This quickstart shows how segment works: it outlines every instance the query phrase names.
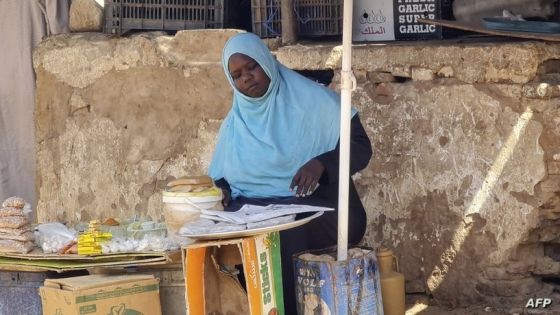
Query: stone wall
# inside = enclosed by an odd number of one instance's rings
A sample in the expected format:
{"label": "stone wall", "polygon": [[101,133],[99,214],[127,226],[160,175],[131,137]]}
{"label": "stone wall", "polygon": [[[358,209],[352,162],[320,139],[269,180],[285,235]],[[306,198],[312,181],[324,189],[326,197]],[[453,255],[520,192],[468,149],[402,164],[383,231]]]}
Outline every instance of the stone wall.
{"label": "stone wall", "polygon": [[[543,280],[560,272],[560,230],[557,225],[560,209],[560,45],[537,42],[460,44],[443,42],[413,42],[390,45],[360,45],[355,47],[353,62],[359,85],[352,98],[374,146],[374,157],[367,168],[354,178],[368,212],[369,227],[364,243],[376,247],[382,244],[395,249],[406,277],[408,292],[428,292],[444,304],[457,305],[479,302],[496,305],[524,306],[526,297],[552,293],[554,285]],[[36,110],[39,192],[38,219],[43,222],[52,220],[73,221],[95,218],[141,216],[162,219],[160,191],[171,177],[205,172],[221,120],[229,109],[231,93],[220,64],[221,46],[234,31],[186,31],[173,37],[145,34],[127,38],[111,38],[98,34],[75,34],[50,38],[37,49],[34,60],[38,85]],[[315,44],[283,47],[275,51],[279,61],[294,69],[307,70],[340,69],[340,46]],[[338,77],[336,73],[332,88],[338,88]]]}

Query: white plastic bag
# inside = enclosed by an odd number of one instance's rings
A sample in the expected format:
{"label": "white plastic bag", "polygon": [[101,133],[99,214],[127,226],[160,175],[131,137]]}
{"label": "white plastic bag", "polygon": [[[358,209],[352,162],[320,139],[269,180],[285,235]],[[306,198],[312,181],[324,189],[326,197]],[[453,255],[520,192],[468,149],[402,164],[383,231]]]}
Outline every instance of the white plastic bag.
{"label": "white plastic bag", "polygon": [[37,240],[37,244],[42,248],[44,253],[56,253],[70,243],[75,242],[77,237],[77,234],[75,230],[69,228],[62,224],[57,222],[47,223],[41,224],[37,226],[38,233]]}

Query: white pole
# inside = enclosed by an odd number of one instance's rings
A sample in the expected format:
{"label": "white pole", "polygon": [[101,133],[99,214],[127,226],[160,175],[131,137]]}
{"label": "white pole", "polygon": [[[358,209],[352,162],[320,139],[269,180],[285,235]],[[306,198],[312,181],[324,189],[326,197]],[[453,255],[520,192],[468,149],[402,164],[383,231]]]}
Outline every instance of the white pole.
{"label": "white pole", "polygon": [[348,209],[350,170],[350,133],[351,111],[351,96],[352,92],[355,88],[355,78],[352,72],[352,26],[353,0],[344,0],[343,15],[342,61],[341,84],[341,109],[340,132],[340,157],[339,180],[338,227],[338,237],[337,260],[342,261],[347,260],[348,242]]}

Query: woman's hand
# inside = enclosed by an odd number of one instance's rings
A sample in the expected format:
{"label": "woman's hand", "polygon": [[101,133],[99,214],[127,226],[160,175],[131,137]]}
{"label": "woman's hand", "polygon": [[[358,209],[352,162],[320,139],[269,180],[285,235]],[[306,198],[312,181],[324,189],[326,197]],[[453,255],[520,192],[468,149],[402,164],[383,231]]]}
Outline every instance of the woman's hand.
{"label": "woman's hand", "polygon": [[225,207],[227,207],[231,201],[231,197],[229,191],[227,189],[221,188],[223,197],[222,200],[222,205]]}
{"label": "woman's hand", "polygon": [[311,159],[299,169],[293,178],[290,187],[291,192],[297,185],[296,197],[302,197],[307,196],[312,194],[316,188],[319,180],[325,168],[323,164],[319,160],[315,159]]}

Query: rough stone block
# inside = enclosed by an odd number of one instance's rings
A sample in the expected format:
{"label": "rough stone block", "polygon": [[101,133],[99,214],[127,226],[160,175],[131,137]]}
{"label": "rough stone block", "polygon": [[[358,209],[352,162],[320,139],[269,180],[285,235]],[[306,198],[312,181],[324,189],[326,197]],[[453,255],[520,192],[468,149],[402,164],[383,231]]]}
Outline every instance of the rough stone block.
{"label": "rough stone block", "polygon": [[357,83],[363,83],[367,81],[367,71],[363,70],[353,70],[354,75],[356,79]]}
{"label": "rough stone block", "polygon": [[396,79],[391,73],[385,72],[371,71],[367,73],[367,78],[370,82],[376,84],[374,83],[394,82],[396,81]]}
{"label": "rough stone block", "polygon": [[410,67],[405,67],[397,66],[392,69],[391,74],[395,77],[411,78],[412,76]]}
{"label": "rough stone block", "polygon": [[69,16],[69,27],[72,32],[100,32],[103,30],[104,16],[103,7],[99,3],[94,0],[73,0],[70,7]]}
{"label": "rough stone block", "polygon": [[558,85],[546,83],[538,83],[536,84],[527,84],[523,86],[523,93],[525,97],[532,98],[538,98],[545,99],[556,98],[560,96],[560,88]]}
{"label": "rough stone block", "polygon": [[437,75],[442,77],[449,78],[454,76],[454,71],[452,67],[450,66],[443,66],[437,73]]}
{"label": "rough stone block", "polygon": [[430,69],[422,68],[420,68],[415,67],[411,69],[411,74],[412,80],[417,81],[429,81],[434,80],[435,76],[434,72]]}
{"label": "rough stone block", "polygon": [[273,51],[276,50],[282,46],[282,38],[280,37],[276,37],[272,38],[264,38],[263,40],[269,49],[269,50]]}

